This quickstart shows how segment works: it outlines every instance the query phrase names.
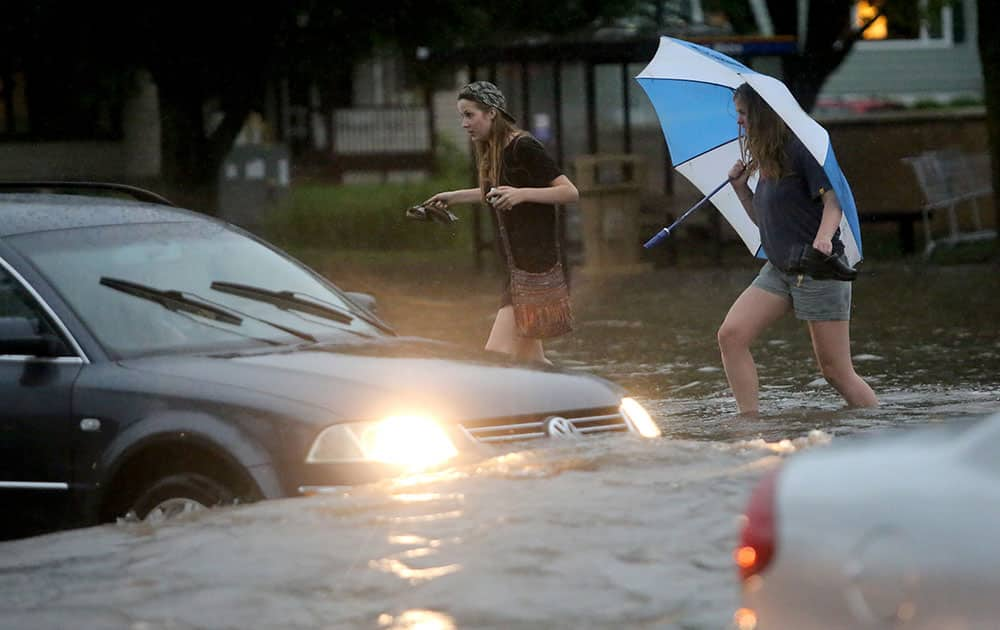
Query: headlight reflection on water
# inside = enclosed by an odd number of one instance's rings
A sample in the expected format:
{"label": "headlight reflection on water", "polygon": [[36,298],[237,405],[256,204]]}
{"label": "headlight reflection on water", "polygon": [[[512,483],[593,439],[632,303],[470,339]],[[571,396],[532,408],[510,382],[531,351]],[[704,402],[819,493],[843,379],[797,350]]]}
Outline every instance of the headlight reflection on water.
{"label": "headlight reflection on water", "polygon": [[752,609],[746,608],[739,608],[734,615],[734,622],[738,630],[756,630],[757,626],[757,618],[756,614]]}
{"label": "headlight reflection on water", "polygon": [[456,627],[453,619],[448,615],[434,611],[428,610],[412,609],[395,616],[385,613],[381,614],[378,619],[378,626],[390,630],[454,630]]}

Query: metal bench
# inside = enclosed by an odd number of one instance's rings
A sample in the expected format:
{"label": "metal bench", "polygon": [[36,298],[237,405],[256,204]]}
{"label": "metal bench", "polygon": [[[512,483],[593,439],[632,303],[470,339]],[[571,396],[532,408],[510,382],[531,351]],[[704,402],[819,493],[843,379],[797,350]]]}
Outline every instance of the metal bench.
{"label": "metal bench", "polygon": [[[996,238],[996,230],[984,229],[980,216],[979,199],[992,195],[990,156],[986,153],[968,153],[953,149],[926,151],[916,156],[903,158],[904,162],[912,168],[920,185],[925,201],[921,209],[925,241],[924,256],[929,257],[938,243],[952,245],[962,242],[983,240]],[[948,235],[934,239],[931,219],[935,211],[945,212],[948,223]],[[963,211],[970,215],[972,230],[966,229],[961,220]]]}

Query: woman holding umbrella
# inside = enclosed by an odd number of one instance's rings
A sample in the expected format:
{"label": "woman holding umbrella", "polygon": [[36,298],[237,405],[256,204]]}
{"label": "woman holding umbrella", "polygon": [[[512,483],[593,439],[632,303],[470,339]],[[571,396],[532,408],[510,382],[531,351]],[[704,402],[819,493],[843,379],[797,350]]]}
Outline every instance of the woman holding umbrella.
{"label": "woman holding umbrella", "polygon": [[[769,259],[751,285],[734,302],[717,334],[726,373],[741,415],[758,413],[758,375],[750,350],[750,345],[764,329],[790,311],[807,323],[817,361],[824,376],[851,406],[872,407],[879,403],[870,386],[856,374],[852,363],[849,330],[851,299],[851,282],[837,279],[818,279],[797,271],[795,264],[810,247],[828,258],[844,253],[838,226],[842,216],[841,206],[824,170],[782,120],[748,83],[738,86],[733,97],[741,134],[740,149],[743,157],[732,168],[728,175],[741,203],[760,230],[762,246]],[[751,191],[747,179],[756,172],[760,175],[755,191]]]}
{"label": "woman holding umbrella", "polygon": [[[440,192],[424,203],[443,205],[483,202],[491,206],[506,229],[506,236],[498,241],[502,260],[510,260],[520,269],[530,272],[546,272],[559,262],[556,205],[576,202],[579,197],[576,187],[555,163],[538,140],[516,126],[515,120],[506,110],[505,97],[495,84],[487,81],[475,81],[462,88],[458,95],[457,105],[463,128],[474,142],[479,184],[479,188]],[[541,339],[519,335],[513,309],[509,274],[501,299],[501,304],[485,347],[489,350],[501,352],[521,360],[547,363]]]}

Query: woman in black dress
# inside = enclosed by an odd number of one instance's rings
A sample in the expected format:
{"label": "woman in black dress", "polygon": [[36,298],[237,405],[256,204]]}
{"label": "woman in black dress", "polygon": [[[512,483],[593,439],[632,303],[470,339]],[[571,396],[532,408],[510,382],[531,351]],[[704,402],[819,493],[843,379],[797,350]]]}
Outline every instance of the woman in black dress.
{"label": "woman in black dress", "polygon": [[[579,197],[576,187],[555,163],[538,140],[516,126],[514,118],[507,112],[505,98],[495,85],[486,81],[477,81],[467,85],[459,92],[457,104],[463,127],[474,143],[478,175],[479,187],[438,193],[424,203],[430,204],[485,203],[500,214],[508,232],[512,257],[518,268],[533,272],[545,272],[558,261],[556,205],[576,202]],[[500,307],[486,345],[487,350],[502,352],[522,360],[547,362],[541,340],[519,336],[516,326],[508,283],[503,293]],[[502,261],[508,260],[502,239],[498,239]]]}

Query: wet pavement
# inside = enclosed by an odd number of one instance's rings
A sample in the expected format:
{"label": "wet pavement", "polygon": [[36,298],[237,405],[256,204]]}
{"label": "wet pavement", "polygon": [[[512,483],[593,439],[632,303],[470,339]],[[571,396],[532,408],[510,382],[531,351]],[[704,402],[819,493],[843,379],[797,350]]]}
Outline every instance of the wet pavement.
{"label": "wet pavement", "polygon": [[[675,269],[620,276],[574,276],[578,331],[549,345],[549,357],[560,366],[599,374],[621,384],[648,407],[665,431],[663,439],[648,441],[629,436],[512,447],[487,459],[430,475],[402,478],[319,496],[213,510],[165,524],[123,523],[0,544],[0,628],[422,628],[649,628],[716,629],[729,627],[740,594],[730,555],[738,530],[738,517],[752,486],[764,471],[800,451],[921,425],[985,415],[1000,408],[1000,271],[994,266],[937,267],[901,264],[868,267],[856,285],[852,351],[858,372],[871,383],[883,404],[872,410],[848,410],[817,372],[805,326],[788,317],[764,335],[755,349],[761,380],[762,417],[752,421],[736,417],[713,335],[730,304],[755,274],[752,266],[719,271]],[[488,335],[499,280],[487,275],[416,269],[395,276],[344,270],[345,289],[367,289],[378,297],[382,314],[404,334],[425,335],[478,346]]]}

